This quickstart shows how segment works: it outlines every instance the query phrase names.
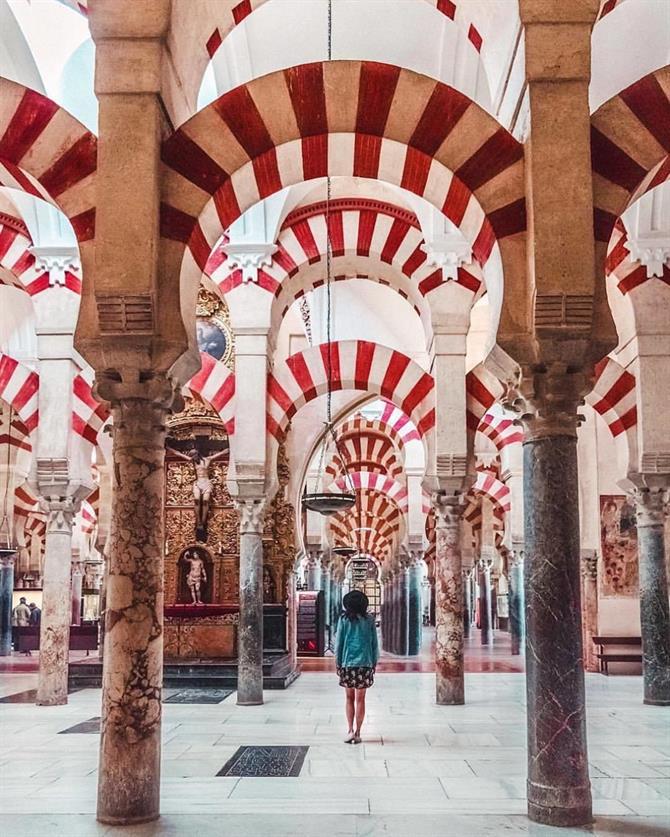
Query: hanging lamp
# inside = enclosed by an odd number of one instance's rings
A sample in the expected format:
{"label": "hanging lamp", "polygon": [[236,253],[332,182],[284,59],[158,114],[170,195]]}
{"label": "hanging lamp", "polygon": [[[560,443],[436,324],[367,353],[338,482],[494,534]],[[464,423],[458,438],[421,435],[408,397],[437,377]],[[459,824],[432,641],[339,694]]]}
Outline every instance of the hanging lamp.
{"label": "hanging lamp", "polygon": [[[316,480],[313,492],[304,491],[302,498],[303,508],[328,516],[352,508],[356,502],[356,493],[341,450],[340,444],[334,429],[332,417],[332,314],[331,295],[332,273],[332,248],[330,219],[331,199],[331,178],[328,172],[326,179],[326,308],[326,348],[327,395],[325,428]],[[334,455],[339,459],[347,488],[342,493],[330,493],[323,491],[323,481],[325,457],[329,439],[332,439],[334,446]],[[332,58],[332,0],[328,0],[328,19],[327,24],[328,42],[327,51],[329,62]]]}

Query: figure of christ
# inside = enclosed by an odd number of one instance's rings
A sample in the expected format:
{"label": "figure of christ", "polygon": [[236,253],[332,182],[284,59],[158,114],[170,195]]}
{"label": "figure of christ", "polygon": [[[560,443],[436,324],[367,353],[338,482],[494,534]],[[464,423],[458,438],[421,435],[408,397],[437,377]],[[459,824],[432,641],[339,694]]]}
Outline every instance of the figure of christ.
{"label": "figure of christ", "polygon": [[193,447],[186,455],[171,447],[174,454],[179,458],[193,463],[195,471],[195,479],[192,490],[194,499],[196,518],[196,535],[200,541],[206,541],[207,535],[207,523],[213,486],[209,473],[209,468],[211,464],[227,455],[227,449],[205,456]]}
{"label": "figure of christ", "polygon": [[187,550],[184,554],[182,559],[189,564],[189,570],[186,579],[192,600],[192,604],[196,605],[203,604],[201,596],[201,586],[207,582],[207,576],[205,563],[196,550],[190,551]]}

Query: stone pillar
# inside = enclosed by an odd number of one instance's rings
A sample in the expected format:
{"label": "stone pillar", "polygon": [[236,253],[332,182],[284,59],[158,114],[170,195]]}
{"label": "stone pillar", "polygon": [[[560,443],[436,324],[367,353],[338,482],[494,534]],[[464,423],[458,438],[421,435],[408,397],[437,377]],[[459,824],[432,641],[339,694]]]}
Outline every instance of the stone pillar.
{"label": "stone pillar", "polygon": [[400,645],[399,638],[399,615],[400,611],[399,606],[399,579],[397,570],[394,569],[391,574],[390,581],[390,649],[393,654],[398,654]]}
{"label": "stone pillar", "polygon": [[331,566],[329,561],[324,558],[322,561],[322,569],[321,574],[320,587],[323,593],[324,601],[325,626],[326,632],[327,647],[331,645],[332,640],[331,629]]}
{"label": "stone pillar", "polygon": [[289,564],[284,568],[284,582],[286,593],[287,621],[287,649],[290,655],[291,669],[296,670],[298,666],[297,653],[297,604],[296,573],[295,569]]}
{"label": "stone pillar", "polygon": [[525,608],[523,574],[523,550],[513,548],[509,553],[508,590],[509,614],[509,627],[511,639],[511,655],[520,655],[525,639]]}
{"label": "stone pillar", "polygon": [[480,607],[480,636],[482,645],[493,645],[492,618],[492,597],[491,574],[491,561],[485,558],[481,558],[478,565],[479,573],[479,589],[480,593],[479,597]]}
{"label": "stone pillar", "polygon": [[587,384],[585,375],[580,372],[570,373],[560,363],[531,371],[523,420],[525,545],[524,568],[526,611],[526,669],[528,744],[528,809],[530,818],[538,822],[564,826],[582,824],[591,821],[591,794],[588,771],[581,624],[580,582],[580,543],[576,435],[578,419],[577,408]]}
{"label": "stone pillar", "polygon": [[598,634],[598,554],[593,550],[583,550],[581,564],[582,574],[582,627],[583,649],[583,660],[585,671],[592,672],[599,672],[599,663],[597,655],[597,650],[593,642],[593,636]]}
{"label": "stone pillar", "polygon": [[472,613],[472,570],[463,570],[464,607],[464,614],[463,618],[464,632],[464,637],[467,638],[470,636],[470,631],[472,623],[473,614]]}
{"label": "stone pillar", "polygon": [[444,492],[433,496],[436,524],[435,580],[436,658],[436,702],[441,705],[460,705],[465,703],[464,684],[463,637],[463,588],[460,519],[462,508],[460,496],[447,496]]}
{"label": "stone pillar", "polygon": [[320,559],[317,553],[311,553],[308,560],[306,581],[308,590],[313,591],[317,591],[321,589],[321,566]]}
{"label": "stone pillar", "polygon": [[410,563],[409,572],[409,596],[408,619],[408,654],[412,656],[419,654],[421,650],[422,638],[422,590],[423,572],[420,560],[415,556]]}
{"label": "stone pillar", "polygon": [[72,562],[71,589],[71,624],[76,626],[81,625],[81,615],[82,597],[83,577],[84,567],[83,562]]}
{"label": "stone pillar", "polygon": [[14,565],[17,553],[11,553],[0,556],[0,656],[11,656],[12,648],[12,604],[14,584]]}
{"label": "stone pillar", "polygon": [[235,500],[240,517],[240,571],[239,575],[240,595],[240,610],[238,632],[238,675],[237,704],[246,706],[263,704],[263,599],[262,578],[263,552],[262,545],[264,498],[258,497],[243,497]]}
{"label": "stone pillar", "polygon": [[36,704],[45,706],[66,704],[68,692],[68,666],[71,611],[71,548],[73,519],[76,511],[72,498],[63,497],[63,500],[49,499],[40,499],[40,505],[47,515],[47,526],[43,578],[43,603],[41,615],[39,669]]}
{"label": "stone pillar", "polygon": [[398,654],[405,656],[408,654],[409,627],[409,608],[410,604],[409,600],[410,594],[409,587],[410,583],[409,576],[409,570],[407,566],[403,564],[399,571],[399,592],[398,596],[399,610],[399,614]]}
{"label": "stone pillar", "polygon": [[153,820],[159,816],[163,649],[163,567],[164,545],[163,505],[164,489],[165,423],[174,398],[171,383],[157,376],[147,383],[98,383],[99,392],[111,405],[113,421],[113,478],[112,513],[107,570],[101,725],[97,813],[98,820],[111,824],[130,824]]}
{"label": "stone pillar", "polygon": [[664,488],[645,488],[636,490],[639,557],[640,612],[643,661],[644,703],[649,705],[670,706],[670,615],[664,534],[666,492]]}

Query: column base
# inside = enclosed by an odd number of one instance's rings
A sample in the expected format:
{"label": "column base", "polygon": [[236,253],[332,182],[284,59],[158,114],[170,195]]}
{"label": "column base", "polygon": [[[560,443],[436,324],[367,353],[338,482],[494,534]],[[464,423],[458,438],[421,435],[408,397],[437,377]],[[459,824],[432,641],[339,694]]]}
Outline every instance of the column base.
{"label": "column base", "polygon": [[[528,780],[527,786],[528,800],[527,806],[529,819],[540,824],[559,826],[574,826],[587,825],[593,822],[592,806],[590,786],[561,788],[537,785]],[[538,801],[532,801],[534,796]]]}
{"label": "column base", "polygon": [[436,705],[465,705],[464,682],[460,682],[438,681],[436,685]]}
{"label": "column base", "polygon": [[643,700],[643,704],[647,705],[656,706],[670,706],[670,698],[664,699],[663,698],[659,699],[647,698],[645,697]]}
{"label": "column base", "polygon": [[68,700],[67,695],[64,697],[50,697],[42,698],[38,696],[35,701],[35,705],[40,706],[53,706],[68,705]]}
{"label": "column base", "polygon": [[264,701],[261,699],[243,700],[237,699],[236,705],[241,706],[254,706],[263,705]]}
{"label": "column base", "polygon": [[117,817],[100,814],[96,814],[96,820],[103,824],[118,826],[135,825],[151,822],[158,820],[160,816],[160,812],[156,812],[149,815],[142,815],[135,817]]}

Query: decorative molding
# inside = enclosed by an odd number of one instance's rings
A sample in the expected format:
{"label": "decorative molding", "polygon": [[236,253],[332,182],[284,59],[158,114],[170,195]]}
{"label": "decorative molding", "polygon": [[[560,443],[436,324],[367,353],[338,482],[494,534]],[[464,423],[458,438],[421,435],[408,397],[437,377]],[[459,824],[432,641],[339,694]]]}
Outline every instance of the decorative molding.
{"label": "decorative molding", "polygon": [[263,535],[264,514],[266,505],[265,498],[233,498],[233,502],[240,517],[240,534],[252,534]]}
{"label": "decorative molding", "polygon": [[36,260],[37,265],[49,274],[49,287],[65,286],[67,270],[79,272],[81,267],[78,250],[75,246],[61,245],[55,245],[39,246],[35,245],[28,248]]}
{"label": "decorative molding", "polygon": [[228,258],[225,266],[232,271],[238,269],[242,271],[243,283],[257,282],[260,268],[271,266],[273,255],[279,247],[273,243],[261,242],[263,243],[227,243],[221,248]]}
{"label": "decorative molding", "polygon": [[593,297],[589,295],[549,294],[537,294],[535,301],[535,326],[541,328],[576,328],[585,329],[591,327],[593,312]]}
{"label": "decorative molding", "polygon": [[647,236],[636,238],[629,235],[624,247],[629,251],[632,260],[637,261],[646,268],[647,278],[657,277],[663,278],[665,266],[670,267],[670,237],[667,235]]}
{"label": "decorative molding", "polygon": [[[365,198],[337,198],[330,201],[329,208],[331,213],[353,211],[370,211],[402,221],[415,228],[420,230],[420,225],[414,213],[383,201]],[[281,226],[282,231],[300,222],[315,216],[325,215],[327,206],[326,201],[320,201],[301,207],[289,213]]]}
{"label": "decorative molding", "polygon": [[443,278],[447,280],[458,280],[458,268],[472,263],[472,248],[462,237],[445,235],[433,238],[419,247],[427,256],[427,264],[442,270]]}
{"label": "decorative molding", "polygon": [[467,470],[467,454],[451,454],[437,454],[436,459],[437,477],[462,477],[466,476]]}
{"label": "decorative molding", "polygon": [[98,316],[101,334],[108,335],[132,333],[137,334],[153,332],[153,300],[151,294],[125,295],[104,295],[98,294],[97,299]]}
{"label": "decorative molding", "polygon": [[661,452],[642,452],[640,470],[643,474],[666,474],[670,473],[670,451],[665,451]]}

